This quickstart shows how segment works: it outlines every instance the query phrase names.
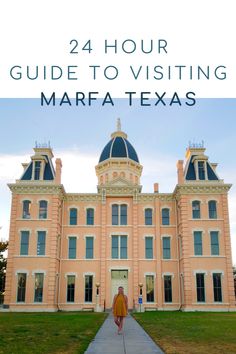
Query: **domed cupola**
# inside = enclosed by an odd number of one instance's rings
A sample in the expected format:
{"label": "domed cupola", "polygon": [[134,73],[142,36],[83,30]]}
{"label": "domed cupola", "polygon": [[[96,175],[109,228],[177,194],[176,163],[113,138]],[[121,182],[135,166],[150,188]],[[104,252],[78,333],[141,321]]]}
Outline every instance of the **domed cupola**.
{"label": "domed cupola", "polygon": [[105,146],[100,156],[98,165],[96,167],[96,172],[98,179],[98,185],[117,184],[124,184],[139,185],[142,170],[142,166],[140,165],[138,156],[134,148],[127,138],[127,134],[121,130],[121,123],[119,117],[117,120],[117,130],[111,134],[111,139]]}
{"label": "domed cupola", "polygon": [[111,139],[104,148],[100,156],[99,163],[110,158],[128,158],[138,163],[139,163],[138,155],[137,154],[134,148],[127,139],[127,134],[121,131],[121,125],[120,120],[118,117],[117,127],[117,131],[115,132],[111,135]]}

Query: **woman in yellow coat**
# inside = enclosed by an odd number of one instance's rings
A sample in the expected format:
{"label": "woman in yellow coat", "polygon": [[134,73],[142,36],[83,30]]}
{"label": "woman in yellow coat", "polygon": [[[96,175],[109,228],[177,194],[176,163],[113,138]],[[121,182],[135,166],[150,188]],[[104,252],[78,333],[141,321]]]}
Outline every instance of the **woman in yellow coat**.
{"label": "woman in yellow coat", "polygon": [[126,317],[128,312],[128,300],[126,295],[124,295],[124,289],[121,285],[118,289],[118,294],[114,296],[112,308],[114,317],[114,321],[115,323],[118,327],[118,334],[121,334],[122,332],[124,321],[124,317]]}

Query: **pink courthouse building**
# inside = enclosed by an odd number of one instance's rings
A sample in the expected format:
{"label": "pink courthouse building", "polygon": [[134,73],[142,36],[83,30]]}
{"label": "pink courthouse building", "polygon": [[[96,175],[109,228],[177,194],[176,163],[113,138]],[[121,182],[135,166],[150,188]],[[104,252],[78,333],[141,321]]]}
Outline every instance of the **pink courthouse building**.
{"label": "pink courthouse building", "polygon": [[117,130],[111,135],[111,139],[104,148],[95,169],[98,180],[97,193],[67,193],[61,183],[62,162],[57,157],[54,168],[52,149],[48,146],[36,146],[29,162],[23,164],[24,171],[20,179],[9,185],[12,195],[9,247],[4,307],[12,311],[102,310],[111,308],[113,296],[117,291],[118,286],[122,285],[128,297],[130,309],[142,310],[227,311],[235,311],[235,301],[232,266],[228,205],[228,192],[231,186],[219,178],[216,171],[217,164],[211,163],[205,153],[205,149],[202,145],[189,146],[186,152],[186,161],[177,161],[177,183],[173,193],[159,193],[157,182],[152,193],[142,193],[140,181],[143,167],[134,148],[127,139],[127,135],[122,131],[118,120]]}

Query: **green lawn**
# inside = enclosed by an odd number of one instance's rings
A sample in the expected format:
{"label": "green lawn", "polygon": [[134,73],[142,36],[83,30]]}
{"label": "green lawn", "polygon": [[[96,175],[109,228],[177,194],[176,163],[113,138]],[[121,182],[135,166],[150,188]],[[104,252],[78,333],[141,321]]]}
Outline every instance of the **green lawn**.
{"label": "green lawn", "polygon": [[193,354],[191,353],[208,354],[231,354],[236,353],[236,313],[229,313],[195,312],[191,313],[181,312],[158,312],[153,312],[137,313],[133,314],[134,318],[139,322],[146,331],[165,352],[167,354],[180,353]]}
{"label": "green lawn", "polygon": [[68,312],[59,312],[57,313],[0,313],[0,353],[8,354],[41,353],[39,354],[58,353],[84,353],[88,345],[105,319],[108,314],[102,313]]}

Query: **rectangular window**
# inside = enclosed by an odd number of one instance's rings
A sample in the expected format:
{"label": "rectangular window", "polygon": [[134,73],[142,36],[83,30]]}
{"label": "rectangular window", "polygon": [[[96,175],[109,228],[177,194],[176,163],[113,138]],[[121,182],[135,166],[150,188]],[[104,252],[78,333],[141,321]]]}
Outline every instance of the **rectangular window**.
{"label": "rectangular window", "polygon": [[212,231],[210,232],[211,244],[211,255],[219,255],[219,232],[217,231]]}
{"label": "rectangular window", "polygon": [[47,201],[43,200],[39,202],[39,219],[47,219],[47,203],[48,205]]}
{"label": "rectangular window", "polygon": [[198,170],[199,180],[205,180],[205,168],[204,163],[203,161],[199,161],[198,164]]}
{"label": "rectangular window", "polygon": [[43,300],[43,290],[44,274],[42,273],[35,273],[35,289],[34,298],[34,302],[42,302]]}
{"label": "rectangular window", "polygon": [[75,290],[75,276],[73,275],[68,275],[67,278],[67,302],[74,302]]}
{"label": "rectangular window", "polygon": [[120,258],[123,259],[127,259],[127,236],[120,236]]}
{"label": "rectangular window", "polygon": [[214,300],[216,302],[222,302],[222,294],[221,277],[221,273],[213,273],[213,284]]}
{"label": "rectangular window", "polygon": [[127,205],[125,204],[120,205],[114,204],[112,206],[112,225],[127,225]]}
{"label": "rectangular window", "polygon": [[71,208],[70,211],[70,221],[69,219],[70,225],[77,225],[77,209],[75,208]]}
{"label": "rectangular window", "polygon": [[120,225],[127,225],[127,205],[123,204],[125,205],[120,205]]}
{"label": "rectangular window", "polygon": [[28,255],[29,243],[29,231],[21,231],[21,238],[20,251],[20,255]]}
{"label": "rectangular window", "polygon": [[68,258],[71,259],[76,259],[76,239],[77,241],[76,237],[69,237],[68,241],[69,245],[68,250]]}
{"label": "rectangular window", "polygon": [[93,255],[94,243],[94,238],[92,237],[86,237],[86,259],[93,259]]}
{"label": "rectangular window", "polygon": [[196,282],[197,298],[197,302],[205,302],[205,290],[204,277],[204,273],[197,273],[196,276]]}
{"label": "rectangular window", "polygon": [[198,201],[193,201],[192,204],[192,215],[193,219],[199,219],[200,217],[200,202]]}
{"label": "rectangular window", "polygon": [[154,302],[154,276],[152,275],[147,275],[146,278],[146,302]]}
{"label": "rectangular window", "polygon": [[17,302],[25,302],[26,285],[26,273],[18,273],[18,277],[17,294]]}
{"label": "rectangular window", "polygon": [[41,162],[39,161],[35,161],[35,165],[34,178],[35,180],[39,180],[40,178],[40,174]]}
{"label": "rectangular window", "polygon": [[164,294],[165,302],[172,302],[172,280],[171,275],[165,275],[164,278]]}
{"label": "rectangular window", "polygon": [[152,225],[152,209],[148,208],[149,209],[145,209],[145,225]]}
{"label": "rectangular window", "polygon": [[118,251],[119,240],[119,236],[112,236],[112,258],[114,259],[118,259],[119,252]]}
{"label": "rectangular window", "polygon": [[94,209],[90,208],[88,209],[87,210],[87,218],[86,222],[87,220],[87,225],[94,225]]}
{"label": "rectangular window", "polygon": [[116,236],[112,236],[112,258],[115,259],[127,259],[127,236],[118,236],[114,235]]}
{"label": "rectangular window", "polygon": [[85,302],[92,302],[93,288],[93,276],[91,275],[86,275],[85,278]]}
{"label": "rectangular window", "polygon": [[194,255],[202,255],[202,232],[200,231],[194,231]]}
{"label": "rectangular window", "polygon": [[114,205],[112,205],[112,225],[118,225],[118,205],[116,204]]}
{"label": "rectangular window", "polygon": [[24,200],[23,203],[23,209],[22,218],[25,219],[30,219],[31,217],[30,211],[31,209],[31,201],[27,200]]}
{"label": "rectangular window", "polygon": [[171,257],[170,241],[170,237],[164,237],[162,238],[163,248],[163,259],[170,259]]}
{"label": "rectangular window", "polygon": [[38,231],[37,234],[38,234],[37,245],[37,255],[45,255],[45,251],[46,235],[46,231]]}
{"label": "rectangular window", "polygon": [[212,200],[208,202],[208,206],[209,218],[212,219],[217,219],[217,205],[216,201]]}
{"label": "rectangular window", "polygon": [[145,255],[146,259],[153,259],[153,237],[145,237]]}
{"label": "rectangular window", "polygon": [[168,208],[164,208],[163,210],[162,208],[162,225],[170,225],[170,210]]}

